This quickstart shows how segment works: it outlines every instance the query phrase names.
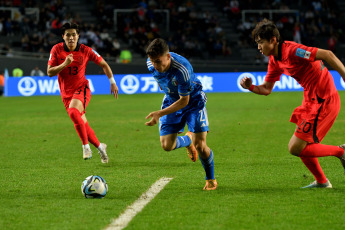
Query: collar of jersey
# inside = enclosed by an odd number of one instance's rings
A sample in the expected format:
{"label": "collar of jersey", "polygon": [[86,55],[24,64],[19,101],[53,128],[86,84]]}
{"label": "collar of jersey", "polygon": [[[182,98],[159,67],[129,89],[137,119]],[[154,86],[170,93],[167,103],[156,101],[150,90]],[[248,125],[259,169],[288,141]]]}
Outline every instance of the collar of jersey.
{"label": "collar of jersey", "polygon": [[281,61],[282,57],[282,46],[284,42],[285,41],[283,41],[279,43],[278,46],[278,57],[276,59],[280,61]]}
{"label": "collar of jersey", "polygon": [[171,55],[171,61],[169,69],[168,68],[167,72],[171,70],[173,65],[174,59]]}
{"label": "collar of jersey", "polygon": [[[63,45],[64,49],[66,52],[70,52],[70,51],[64,41]],[[74,51],[79,51],[80,45],[80,43],[77,43],[77,45]]]}

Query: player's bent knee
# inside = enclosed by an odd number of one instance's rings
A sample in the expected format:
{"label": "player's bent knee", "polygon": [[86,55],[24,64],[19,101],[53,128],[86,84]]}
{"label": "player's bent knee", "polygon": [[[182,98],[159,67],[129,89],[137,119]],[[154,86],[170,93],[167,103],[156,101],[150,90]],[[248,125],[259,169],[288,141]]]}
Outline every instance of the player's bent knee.
{"label": "player's bent knee", "polygon": [[163,150],[168,151],[172,151],[173,150],[172,145],[173,144],[165,143],[161,142],[161,146]]}
{"label": "player's bent knee", "polygon": [[301,155],[300,154],[306,146],[307,144],[307,142],[299,138],[294,135],[293,135],[288,145],[289,151],[292,155],[297,156]]}
{"label": "player's bent knee", "polygon": [[199,153],[202,152],[204,152],[205,148],[204,146],[200,145],[195,145],[196,149]]}
{"label": "player's bent knee", "polygon": [[289,146],[289,150],[290,154],[295,156],[299,156],[299,155],[302,151],[303,150],[298,147],[300,146],[296,146],[293,145]]}

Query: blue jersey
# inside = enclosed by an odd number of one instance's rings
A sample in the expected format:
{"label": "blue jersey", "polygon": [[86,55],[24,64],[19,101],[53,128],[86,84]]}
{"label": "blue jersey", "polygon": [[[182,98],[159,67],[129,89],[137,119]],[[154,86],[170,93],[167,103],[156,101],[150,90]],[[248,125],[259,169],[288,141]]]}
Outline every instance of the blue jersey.
{"label": "blue jersey", "polygon": [[190,95],[190,104],[195,100],[199,100],[202,89],[202,85],[199,79],[195,75],[192,66],[187,59],[175,53],[170,52],[171,56],[171,61],[170,68],[165,72],[161,73],[156,70],[149,59],[147,59],[147,66],[149,71],[150,71],[162,90],[164,91],[167,98],[172,103],[178,100],[180,96],[185,96]]}

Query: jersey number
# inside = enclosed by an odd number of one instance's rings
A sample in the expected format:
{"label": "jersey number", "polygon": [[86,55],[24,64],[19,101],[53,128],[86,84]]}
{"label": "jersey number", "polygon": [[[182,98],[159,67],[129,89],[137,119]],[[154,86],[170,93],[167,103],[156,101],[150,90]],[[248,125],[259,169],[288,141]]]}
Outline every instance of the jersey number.
{"label": "jersey number", "polygon": [[69,69],[69,74],[72,75],[77,75],[78,73],[78,67],[76,66],[72,67],[68,67]]}
{"label": "jersey number", "polygon": [[312,126],[313,125],[309,122],[305,122],[305,120],[303,120],[303,121],[298,127],[299,130],[303,129],[301,130],[305,133],[308,133],[310,130]]}
{"label": "jersey number", "polygon": [[205,125],[203,126],[207,126],[209,125],[208,120],[207,112],[205,106],[202,111],[201,109],[199,112],[200,114],[200,123],[202,123]]}

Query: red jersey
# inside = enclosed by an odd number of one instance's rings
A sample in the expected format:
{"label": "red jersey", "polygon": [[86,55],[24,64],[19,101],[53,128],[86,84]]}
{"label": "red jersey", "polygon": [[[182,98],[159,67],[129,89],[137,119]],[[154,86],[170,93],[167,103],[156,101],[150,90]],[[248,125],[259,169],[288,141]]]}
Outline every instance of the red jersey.
{"label": "red jersey", "polygon": [[65,61],[67,55],[71,53],[73,54],[73,62],[61,71],[58,75],[58,79],[61,95],[63,97],[72,97],[74,92],[84,84],[88,82],[85,77],[85,71],[88,61],[92,61],[98,64],[103,60],[101,56],[95,51],[91,48],[85,45],[78,43],[76,49],[73,51],[69,51],[69,50],[64,42],[62,42],[55,45],[51,50],[48,65],[51,65],[52,67],[57,66],[61,64]]}
{"label": "red jersey", "polygon": [[278,49],[278,57],[271,55],[269,59],[268,69],[265,81],[270,82],[279,81],[281,74],[285,74],[294,78],[304,89],[308,95],[315,94],[321,98],[326,98],[337,92],[332,76],[321,60],[315,60],[316,53],[318,48],[304,46],[304,45],[289,41],[284,42],[279,44]]}

